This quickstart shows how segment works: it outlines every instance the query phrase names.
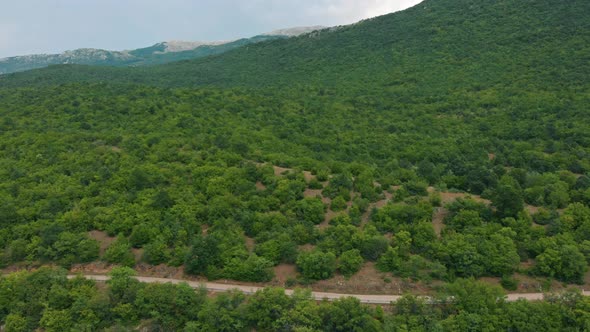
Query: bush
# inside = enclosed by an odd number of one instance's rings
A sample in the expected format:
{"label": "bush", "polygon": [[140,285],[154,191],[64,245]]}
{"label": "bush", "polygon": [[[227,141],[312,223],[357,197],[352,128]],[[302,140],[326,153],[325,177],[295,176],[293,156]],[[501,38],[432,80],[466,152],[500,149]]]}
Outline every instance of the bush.
{"label": "bush", "polygon": [[131,247],[128,240],[122,235],[119,235],[113,243],[107,248],[102,259],[109,263],[132,267],[135,265],[135,257],[131,251]]}
{"label": "bush", "polygon": [[352,249],[344,252],[341,255],[338,262],[338,268],[341,273],[347,277],[351,276],[360,270],[364,262],[364,260],[360,253],[360,251],[356,249]]}
{"label": "bush", "polygon": [[310,252],[304,252],[299,255],[296,264],[304,278],[311,280],[320,280],[332,277],[336,268],[336,257],[332,252],[326,253],[318,250]]}
{"label": "bush", "polygon": [[337,196],[331,203],[331,207],[332,211],[341,211],[347,208],[347,204],[346,200],[342,197],[341,196]]}
{"label": "bush", "polygon": [[500,282],[503,288],[510,291],[514,291],[517,290],[519,282],[519,281],[511,276],[505,275],[501,278],[501,280]]}
{"label": "bush", "polygon": [[414,181],[410,181],[406,183],[405,183],[404,187],[405,187],[410,195],[421,196],[425,196],[429,193],[427,191],[428,183],[424,182]]}
{"label": "bush", "polygon": [[313,178],[309,181],[308,186],[311,190],[312,189],[316,190],[323,189],[323,186],[319,180],[315,178]]}
{"label": "bush", "polygon": [[315,224],[319,224],[324,220],[325,206],[320,198],[314,198],[308,197],[296,203],[295,212],[298,218],[303,221],[311,222]]}
{"label": "bush", "polygon": [[166,244],[163,240],[158,239],[144,246],[143,260],[148,263],[154,265],[161,264],[167,262],[170,258],[170,252]]}
{"label": "bush", "polygon": [[235,258],[229,263],[225,270],[227,277],[235,280],[257,282],[268,282],[274,277],[274,273],[272,269],[273,263],[264,257],[260,257],[255,254],[249,256],[246,260]]}

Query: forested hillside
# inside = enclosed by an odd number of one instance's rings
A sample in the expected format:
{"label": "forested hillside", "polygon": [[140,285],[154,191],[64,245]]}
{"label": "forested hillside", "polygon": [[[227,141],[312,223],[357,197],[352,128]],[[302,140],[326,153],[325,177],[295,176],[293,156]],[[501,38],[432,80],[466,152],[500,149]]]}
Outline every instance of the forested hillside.
{"label": "forested hillside", "polygon": [[280,288],[268,288],[248,297],[237,291],[211,297],[203,290],[194,290],[186,284],[142,284],[132,278],[133,271],[127,268],[116,268],[106,286],[82,278],[66,279],[65,271],[44,268],[34,272],[13,274],[0,280],[0,311],[6,331],[28,331],[36,328],[49,332],[76,331],[225,331],[364,331],[368,332],[391,331],[582,331],[588,330],[588,299],[575,292],[549,297],[547,302],[530,303],[525,301],[510,303],[497,299],[502,294],[500,289],[468,280],[460,280],[445,287],[436,298],[439,304],[434,306],[423,299],[410,295],[404,296],[394,308],[362,306],[356,299],[351,298],[319,303],[312,300],[308,291],[299,289],[291,298]]}
{"label": "forested hillside", "polygon": [[430,95],[456,89],[476,89],[511,87],[522,89],[541,89],[560,90],[585,84],[590,71],[587,55],[590,51],[589,20],[590,5],[587,1],[527,0],[523,1],[509,0],[427,0],[408,10],[364,21],[359,23],[286,40],[277,40],[256,44],[217,56],[191,61],[180,62],[148,69],[141,68],[116,70],[78,66],[62,66],[20,74],[0,80],[4,84],[50,84],[56,82],[87,81],[102,81],[137,82],[169,86],[192,86],[205,85],[228,86],[267,86],[302,84],[316,84],[354,88],[376,85],[381,88],[408,91]]}
{"label": "forested hillside", "polygon": [[[148,47],[127,51],[111,51],[99,49],[79,49],[58,54],[37,54],[4,58],[0,59],[0,74],[5,74],[46,67],[51,65],[70,64],[101,66],[124,67],[146,66],[190,59],[195,59],[226,52],[233,49],[262,41],[286,38],[288,36],[278,35],[259,35],[251,38],[244,38],[233,41],[207,44],[175,42],[162,42]],[[181,50],[175,49],[175,44],[181,43]]]}
{"label": "forested hillside", "polygon": [[[590,94],[589,85],[590,3],[586,1],[515,1],[428,0],[409,10],[306,36],[260,43],[204,59],[139,69],[62,66],[0,77],[0,263],[9,270],[53,264],[77,271],[121,265],[146,270],[156,266],[212,280],[226,279],[284,286],[332,287],[342,291],[359,291],[339,287],[357,277],[375,286],[369,292],[435,292],[448,286],[455,297],[437,307],[409,298],[386,314],[351,301],[315,305],[302,295],[291,300],[272,290],[247,300],[235,293],[208,301],[201,295],[182,293],[182,299],[196,303],[192,313],[168,308],[145,286],[134,285],[127,294],[119,285],[97,290],[92,283],[47,276],[65,272],[39,273],[52,290],[34,318],[28,320],[27,297],[14,295],[0,305],[0,320],[51,330],[54,323],[72,318],[68,329],[79,329],[80,323],[100,329],[118,324],[130,328],[141,321],[164,325],[163,329],[207,330],[219,309],[227,313],[228,331],[255,329],[264,331],[431,330],[550,330],[581,331],[590,326],[587,300],[576,298],[534,304],[497,301],[500,291],[465,278],[481,279],[510,291],[551,291],[578,284],[588,288],[590,253]],[[7,292],[18,282],[26,295],[37,273],[0,278],[0,291]],[[280,302],[273,322],[261,320],[267,309],[259,302]],[[76,305],[92,308],[95,321],[82,319]],[[187,291],[182,287],[154,286],[162,295]],[[345,312],[355,312],[355,324],[343,318]],[[471,301],[472,292],[487,294]]]}

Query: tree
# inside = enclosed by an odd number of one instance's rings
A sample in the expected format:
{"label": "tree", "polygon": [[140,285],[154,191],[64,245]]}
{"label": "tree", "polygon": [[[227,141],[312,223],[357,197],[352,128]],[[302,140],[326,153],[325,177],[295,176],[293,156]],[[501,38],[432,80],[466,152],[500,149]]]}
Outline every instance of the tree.
{"label": "tree", "polygon": [[157,235],[156,229],[152,226],[146,223],[141,223],[134,226],[129,239],[131,245],[135,248],[141,248],[144,244],[149,243],[151,239]]}
{"label": "tree", "polygon": [[220,293],[215,299],[207,301],[201,310],[198,315],[198,321],[191,325],[199,328],[194,331],[212,331],[226,332],[243,331],[246,325],[241,315],[242,313],[239,309],[240,305],[245,301],[245,295],[240,291],[237,290],[224,293]]}
{"label": "tree", "polygon": [[256,254],[267,259],[276,265],[282,262],[288,263],[292,263],[295,261],[297,254],[297,245],[293,242],[291,240],[289,236],[285,234],[280,234],[276,238],[256,245],[255,250]]}
{"label": "tree", "polygon": [[256,292],[249,300],[245,310],[247,319],[252,327],[264,331],[275,331],[284,330],[285,327],[281,324],[284,316],[292,309],[294,302],[290,297],[286,295],[284,290],[280,288],[264,288],[264,289]]}
{"label": "tree", "polygon": [[483,222],[482,218],[480,216],[479,212],[474,210],[462,210],[457,213],[449,220],[445,222],[445,224],[455,230],[460,231],[464,230],[465,228],[481,226]]}
{"label": "tree", "polygon": [[332,200],[331,205],[331,209],[334,211],[341,211],[347,208],[347,203],[345,199],[341,196],[338,196]]}
{"label": "tree", "polygon": [[168,192],[164,190],[161,190],[157,192],[157,193],[153,198],[152,203],[152,207],[158,209],[168,209],[172,207],[175,203],[175,201],[169,196]]}
{"label": "tree", "polygon": [[440,252],[438,254],[441,260],[448,268],[459,276],[473,276],[477,277],[482,275],[485,271],[484,264],[484,257],[479,253],[476,245],[470,241],[474,238],[467,237],[461,234],[456,234],[448,238],[444,239],[443,245]]}
{"label": "tree", "polygon": [[6,315],[4,328],[6,332],[24,332],[28,330],[26,318],[21,316],[21,315],[14,313],[13,313]]}
{"label": "tree", "polygon": [[389,246],[389,241],[385,237],[381,236],[372,236],[368,237],[365,237],[361,243],[360,246],[361,253],[364,259],[371,261],[375,261],[385,252],[386,252]]}
{"label": "tree", "polygon": [[504,294],[501,288],[497,286],[491,286],[475,280],[471,278],[472,279],[458,279],[454,282],[447,285],[445,290],[449,296],[453,296],[450,300],[456,307],[457,309],[468,313],[487,314],[504,305]]}
{"label": "tree", "polygon": [[197,316],[200,309],[206,298],[206,290],[200,290],[197,292],[186,283],[182,283],[178,285],[172,284],[163,284],[151,283],[138,290],[134,304],[141,318],[142,317],[152,319],[160,325],[163,330],[172,331],[180,330],[188,320]]}
{"label": "tree", "polygon": [[520,211],[522,211],[524,207],[523,195],[520,186],[515,179],[505,174],[500,180],[492,198],[492,204],[495,206],[500,217],[516,217]]}
{"label": "tree", "polygon": [[349,277],[359,271],[364,261],[358,249],[352,249],[342,253],[339,258],[338,263],[338,268],[341,273],[346,276]]}
{"label": "tree", "polygon": [[318,198],[307,197],[302,200],[297,202],[295,210],[297,217],[301,220],[317,224],[321,223],[324,219],[325,210],[325,206],[322,201]]}
{"label": "tree", "polygon": [[39,324],[45,331],[50,332],[58,332],[69,331],[72,326],[72,318],[68,310],[58,310],[46,309],[44,312]]}
{"label": "tree", "polygon": [[565,245],[548,247],[541,254],[536,257],[536,266],[535,268],[540,274],[557,278],[564,281],[569,282],[583,283],[583,278],[588,268],[585,257],[574,244],[565,244]]}
{"label": "tree", "polygon": [[221,263],[219,253],[219,242],[217,238],[213,236],[199,236],[193,241],[193,245],[186,260],[186,271],[190,274],[205,274],[209,266],[217,266]]}
{"label": "tree", "polygon": [[478,248],[479,252],[486,257],[483,261],[484,266],[487,273],[495,276],[510,275],[516,270],[520,261],[516,246],[511,238],[499,233],[490,235],[489,239],[480,242],[480,248]]}
{"label": "tree", "polygon": [[382,330],[381,323],[373,317],[372,313],[369,308],[361,305],[359,300],[351,297],[335,300],[330,306],[325,304],[320,307],[320,312],[323,324],[321,329],[324,331],[365,331],[369,332]]}
{"label": "tree", "polygon": [[320,280],[332,277],[336,268],[336,256],[332,252],[325,253],[319,250],[315,250],[310,252],[304,252],[300,253],[296,263],[304,278],[311,280]]}
{"label": "tree", "polygon": [[170,251],[166,243],[160,238],[156,238],[153,242],[149,243],[144,247],[143,260],[148,263],[154,265],[161,264],[167,262],[170,258]]}
{"label": "tree", "polygon": [[568,206],[563,213],[560,219],[567,229],[569,231],[573,233],[578,241],[590,240],[590,208],[580,203],[573,203]]}
{"label": "tree", "polygon": [[109,263],[118,264],[131,267],[135,265],[135,257],[131,251],[131,247],[128,241],[121,233],[110,246],[106,250],[103,257],[104,260]]}
{"label": "tree", "polygon": [[118,268],[113,268],[109,274],[110,278],[107,282],[109,286],[109,292],[112,299],[116,302],[125,302],[130,303],[134,301],[136,293],[140,286],[138,279],[133,278],[136,274],[134,270],[128,267],[116,267]]}
{"label": "tree", "polygon": [[238,258],[232,259],[226,267],[225,271],[228,277],[236,280],[258,282],[268,282],[274,277],[274,273],[272,269],[273,263],[265,258],[257,256],[256,254],[252,254],[245,260]]}

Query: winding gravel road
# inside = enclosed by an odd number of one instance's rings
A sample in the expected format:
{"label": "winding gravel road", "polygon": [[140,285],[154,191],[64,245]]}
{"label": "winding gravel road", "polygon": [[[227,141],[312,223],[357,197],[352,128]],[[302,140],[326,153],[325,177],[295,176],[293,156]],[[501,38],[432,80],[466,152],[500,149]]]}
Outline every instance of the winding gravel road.
{"label": "winding gravel road", "polygon": [[[236,288],[246,294],[252,294],[264,288],[264,287],[238,285],[232,284],[226,284],[207,282],[197,282],[185,280],[164,278],[146,277],[137,276],[135,278],[141,282],[150,283],[170,283],[174,284],[185,283],[194,288],[199,288],[204,286],[208,291],[221,292],[225,292]],[[370,304],[389,304],[396,301],[402,297],[399,295],[374,295],[352,294],[344,294],[312,291],[312,297],[318,301],[326,299],[332,301],[340,298],[349,297],[353,297],[359,299],[361,303]],[[506,301],[512,302],[521,299],[532,301],[544,299],[544,293],[514,293],[507,294]],[[100,275],[84,275],[85,278],[103,282],[109,280],[110,276]],[[286,295],[292,295],[294,290],[285,289]],[[583,296],[590,296],[590,291],[584,291]],[[74,274],[67,277],[72,278],[76,277]]]}

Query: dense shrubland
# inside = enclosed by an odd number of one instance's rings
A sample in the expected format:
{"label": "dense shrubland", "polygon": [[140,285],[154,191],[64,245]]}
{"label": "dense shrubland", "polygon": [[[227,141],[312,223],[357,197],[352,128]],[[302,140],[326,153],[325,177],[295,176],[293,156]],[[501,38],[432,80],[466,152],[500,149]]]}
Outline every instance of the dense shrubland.
{"label": "dense shrubland", "polygon": [[82,278],[66,279],[66,271],[43,268],[34,272],[19,272],[0,278],[0,317],[6,331],[30,331],[41,329],[48,332],[79,331],[130,331],[145,328],[151,330],[174,331],[303,331],[465,331],[469,330],[568,331],[584,331],[590,327],[590,300],[573,291],[558,297],[553,295],[545,302],[505,302],[500,289],[467,279],[460,279],[446,287],[435,298],[435,304],[411,295],[405,296],[391,307],[370,307],[362,305],[355,298],[346,298],[331,302],[315,302],[307,289],[296,290],[292,297],[287,296],[281,288],[268,288],[247,297],[239,292],[222,293],[210,298],[204,289],[195,290],[186,284],[143,284],[132,278],[133,270],[122,268],[114,269],[106,286]]}
{"label": "dense shrubland", "polygon": [[[428,0],[410,10],[317,34],[265,43],[200,60],[147,68],[127,69],[62,66],[0,78],[0,264],[21,267],[51,263],[65,267],[97,261],[131,267],[141,263],[183,267],[187,274],[256,282],[271,281],[275,265],[296,264],[300,283],[307,284],[339,274],[350,277],[369,261],[386,274],[426,283],[437,280],[447,281],[458,303],[431,307],[410,296],[397,305],[394,316],[361,306],[353,300],[316,305],[303,294],[291,299],[272,289],[248,299],[234,292],[209,300],[184,286],[140,285],[126,279],[115,279],[106,293],[85,280],[66,281],[61,271],[19,274],[2,279],[1,318],[9,329],[81,330],[134,324],[147,319],[165,329],[211,330],[223,323],[227,330],[362,330],[581,330],[588,329],[588,303],[576,297],[537,304],[496,302],[498,291],[460,278],[496,277],[507,290],[519,286],[516,274],[583,284],[590,260],[590,129],[588,125],[590,1],[522,1]],[[111,237],[107,248],[93,236],[98,230]],[[23,291],[9,293],[16,282]]]}
{"label": "dense shrubland", "polygon": [[[143,261],[150,264],[186,265],[187,273],[252,281],[268,281],[273,278],[272,265],[297,263],[304,280],[324,279],[338,272],[349,275],[358,270],[360,261],[376,261],[379,269],[410,278],[452,280],[456,277],[509,276],[516,271],[578,283],[583,281],[590,249],[590,180],[586,146],[573,143],[552,153],[544,147],[561,143],[544,130],[528,140],[498,135],[501,128],[519,126],[500,111],[476,113],[474,122],[457,121],[434,112],[419,112],[420,106],[407,106],[420,115],[408,117],[410,111],[388,112],[365,108],[363,114],[334,103],[335,97],[294,90],[275,94],[228,90],[163,90],[159,88],[93,85],[71,85],[35,90],[1,90],[0,109],[3,113],[0,194],[2,199],[0,240],[3,264],[53,262],[66,266],[101,259],[109,263],[133,266],[136,261],[130,249],[143,249]],[[441,204],[439,194],[426,192],[429,185],[439,191],[464,191],[490,199],[491,204],[461,198],[449,204],[443,232],[438,237],[432,226],[433,207]],[[549,113],[549,117],[574,131],[580,142],[588,138],[582,115],[569,117]],[[86,235],[91,230],[101,230],[117,238],[99,258],[99,244]],[[393,193],[390,204],[376,210],[371,204],[385,198],[386,191]],[[296,170],[276,175],[272,165],[289,166]],[[303,193],[312,188],[331,204]],[[546,120],[542,115],[527,121],[531,128]],[[512,160],[512,151],[528,145],[528,150]],[[532,215],[524,210],[526,203],[540,208]],[[519,262],[536,262],[532,268],[521,270]],[[323,227],[328,209],[337,214]],[[303,244],[315,247],[313,253],[301,253]],[[489,123],[485,135],[481,131],[481,122]],[[246,237],[253,239],[254,248],[248,248]],[[313,174],[306,177],[300,170],[309,170]]]}

